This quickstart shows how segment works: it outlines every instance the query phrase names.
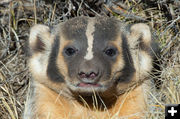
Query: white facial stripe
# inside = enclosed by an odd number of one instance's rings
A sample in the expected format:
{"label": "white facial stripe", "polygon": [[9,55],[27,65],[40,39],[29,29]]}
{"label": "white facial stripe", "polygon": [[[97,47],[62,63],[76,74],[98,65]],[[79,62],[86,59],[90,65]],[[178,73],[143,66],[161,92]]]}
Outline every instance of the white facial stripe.
{"label": "white facial stripe", "polygon": [[88,21],[87,29],[86,32],[86,36],[88,41],[88,45],[87,52],[84,58],[84,59],[89,60],[91,60],[93,57],[93,40],[94,42],[93,34],[95,30],[94,23],[92,19]]}

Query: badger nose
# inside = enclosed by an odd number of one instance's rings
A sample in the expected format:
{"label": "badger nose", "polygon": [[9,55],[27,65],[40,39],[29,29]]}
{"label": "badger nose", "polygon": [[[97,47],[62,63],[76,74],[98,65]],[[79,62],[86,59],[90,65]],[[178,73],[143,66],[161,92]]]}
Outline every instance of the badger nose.
{"label": "badger nose", "polygon": [[80,71],[79,69],[78,78],[79,80],[85,83],[95,83],[99,80],[100,74],[98,69],[96,68],[98,67],[91,68],[93,67],[89,68],[91,67],[87,68],[84,67],[83,69],[82,66]]}
{"label": "badger nose", "polygon": [[101,75],[100,76],[101,72],[100,74],[100,69],[99,65],[94,63],[94,62],[90,60],[91,61],[85,61],[80,64],[77,71],[77,75],[79,80],[85,83],[96,83],[99,79]]}
{"label": "badger nose", "polygon": [[98,76],[99,75],[98,71],[91,71],[87,72],[83,71],[80,71],[78,74],[81,79],[85,78],[88,79],[92,79],[92,80]]}

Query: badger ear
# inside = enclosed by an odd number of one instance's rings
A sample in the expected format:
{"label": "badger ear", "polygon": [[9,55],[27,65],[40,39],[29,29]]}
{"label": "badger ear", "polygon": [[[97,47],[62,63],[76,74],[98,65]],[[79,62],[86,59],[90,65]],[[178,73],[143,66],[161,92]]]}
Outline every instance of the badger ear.
{"label": "badger ear", "polygon": [[141,23],[137,23],[139,24],[135,24],[130,27],[130,34],[128,38],[128,41],[129,45],[133,58],[136,70],[140,75],[141,76],[146,76],[151,71],[153,66],[152,62],[153,60],[153,56],[150,54],[154,51],[151,50],[153,50],[151,46],[153,43],[151,42],[155,42],[152,39],[151,33],[150,29],[148,25]]}
{"label": "badger ear", "polygon": [[152,41],[150,28],[149,27],[148,25],[141,23],[137,23],[139,24],[135,24],[130,27],[130,38],[129,36],[130,42],[130,47],[133,48],[140,48],[142,50],[148,50],[150,47]]}
{"label": "badger ear", "polygon": [[44,25],[36,24],[38,25],[33,26],[30,31],[29,41],[28,46],[29,44],[30,53],[33,54],[38,52],[42,52],[46,50],[50,49],[52,40],[51,37],[51,35],[49,27]]}
{"label": "badger ear", "polygon": [[[29,63],[28,61],[29,68],[33,76],[33,77],[37,78],[37,80],[41,79],[48,77],[46,76],[46,72],[48,65],[48,60],[50,55],[51,49],[53,42],[53,35],[51,35],[49,27],[44,25],[38,25],[40,24],[33,26],[30,31],[29,41],[28,42],[28,47]],[[42,78],[38,78],[39,77],[40,77]]]}

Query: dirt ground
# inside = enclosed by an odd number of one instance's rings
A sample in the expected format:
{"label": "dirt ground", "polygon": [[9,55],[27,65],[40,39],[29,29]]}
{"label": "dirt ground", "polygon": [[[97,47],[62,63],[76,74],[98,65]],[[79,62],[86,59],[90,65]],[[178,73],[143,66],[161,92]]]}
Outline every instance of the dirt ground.
{"label": "dirt ground", "polygon": [[158,89],[154,85],[149,93],[149,109],[147,119],[164,119],[164,104],[175,103],[180,103],[180,0],[0,0],[0,119],[21,119],[22,117],[26,95],[29,85],[29,80],[31,80],[31,76],[28,70],[25,44],[28,39],[30,27],[36,24],[45,24],[49,26],[52,26],[71,18],[78,16],[104,16],[115,17],[120,20],[127,23],[137,23],[142,22],[147,24],[151,27],[153,36],[159,43],[161,51],[159,59],[160,63],[160,74],[157,78],[163,82]]}

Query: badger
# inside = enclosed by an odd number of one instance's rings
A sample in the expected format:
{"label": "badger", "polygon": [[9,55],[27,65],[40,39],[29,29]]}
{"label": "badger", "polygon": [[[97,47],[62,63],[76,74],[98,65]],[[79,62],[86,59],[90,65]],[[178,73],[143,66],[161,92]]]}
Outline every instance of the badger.
{"label": "badger", "polygon": [[77,17],[61,23],[53,27],[54,28],[38,24],[31,28],[27,48],[29,52],[28,62],[29,70],[31,73],[33,78],[30,82],[30,86],[28,94],[23,118],[26,119],[106,119],[126,117],[129,119],[139,119],[144,118],[147,107],[147,92],[149,89],[149,81],[153,66],[153,61],[155,57],[156,49],[157,45],[153,39],[151,33],[149,26],[143,23],[139,23],[128,25],[114,18],[104,17]]}

